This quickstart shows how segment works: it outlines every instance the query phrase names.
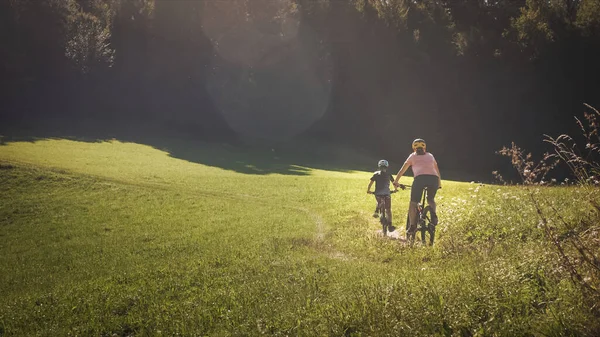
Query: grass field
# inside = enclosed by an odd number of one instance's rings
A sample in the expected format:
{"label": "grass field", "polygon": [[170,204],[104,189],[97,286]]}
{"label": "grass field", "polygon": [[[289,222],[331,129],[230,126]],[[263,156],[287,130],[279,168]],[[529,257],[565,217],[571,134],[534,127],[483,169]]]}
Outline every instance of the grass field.
{"label": "grass field", "polygon": [[[133,143],[42,140],[34,142],[15,142],[0,146],[0,271],[0,336],[161,336],[245,336],[264,335],[287,336],[541,336],[592,335],[599,330],[580,293],[560,271],[553,251],[544,244],[536,213],[526,199],[525,189],[446,181],[438,196],[440,223],[435,247],[405,247],[401,242],[377,236],[378,222],[371,217],[375,199],[365,193],[371,173],[356,171],[332,171],[286,164],[273,174],[249,174],[222,166],[210,166],[171,157],[168,152]],[[578,188],[554,188],[537,191],[554,207],[566,211],[567,216],[576,216],[587,207],[577,202]],[[392,196],[395,225],[404,226],[409,192],[400,192]],[[201,153],[219,157],[220,162],[237,162],[240,152],[210,149],[210,144],[196,145]],[[401,181],[410,185],[412,179],[404,177]],[[260,160],[277,162],[265,156]]]}

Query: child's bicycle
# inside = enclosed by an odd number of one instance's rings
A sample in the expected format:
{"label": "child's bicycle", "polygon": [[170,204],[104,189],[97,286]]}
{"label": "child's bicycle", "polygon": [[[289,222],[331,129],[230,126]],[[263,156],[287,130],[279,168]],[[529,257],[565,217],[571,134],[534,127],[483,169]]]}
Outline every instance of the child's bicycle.
{"label": "child's bicycle", "polygon": [[411,235],[409,232],[409,215],[407,215],[406,231],[407,233],[407,241],[414,242],[416,232],[420,232],[421,236],[421,241],[423,245],[426,245],[427,237],[429,237],[429,245],[433,245],[435,237],[436,226],[431,220],[431,206],[422,207],[424,206],[427,194],[427,188],[425,188],[423,192],[422,201],[417,204],[417,227],[415,232]]}
{"label": "child's bicycle", "polygon": [[[395,231],[395,227],[393,226],[392,225],[388,219],[390,217],[389,216],[385,214],[387,213],[385,209],[384,205],[378,203],[375,212],[380,214],[380,223],[382,226],[382,230],[383,236],[387,236],[387,233]],[[389,192],[392,194],[397,192],[397,190],[393,190]]]}

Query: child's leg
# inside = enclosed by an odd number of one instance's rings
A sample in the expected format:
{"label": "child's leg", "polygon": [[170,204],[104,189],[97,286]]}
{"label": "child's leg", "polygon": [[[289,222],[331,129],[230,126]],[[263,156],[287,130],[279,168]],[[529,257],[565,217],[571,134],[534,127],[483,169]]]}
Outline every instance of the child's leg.
{"label": "child's leg", "polygon": [[373,214],[373,217],[377,218],[378,217],[379,217],[380,208],[379,201],[377,198],[377,196],[375,196],[376,202],[376,206],[375,210]]}
{"label": "child's leg", "polygon": [[388,230],[389,232],[393,232],[397,229],[393,226],[392,222],[393,224],[391,205],[391,198],[390,196],[386,196],[385,199],[385,204],[384,208],[386,213],[387,218]]}
{"label": "child's leg", "polygon": [[385,208],[387,215],[388,222],[391,226],[392,223],[392,219],[391,204],[391,198],[390,196],[386,196],[385,199]]}

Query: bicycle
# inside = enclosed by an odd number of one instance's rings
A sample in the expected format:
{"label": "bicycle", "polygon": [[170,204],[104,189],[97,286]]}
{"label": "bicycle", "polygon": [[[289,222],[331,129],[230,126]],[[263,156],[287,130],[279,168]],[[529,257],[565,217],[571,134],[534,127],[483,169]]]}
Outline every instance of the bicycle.
{"label": "bicycle", "polygon": [[420,232],[421,236],[421,241],[423,245],[426,245],[427,240],[427,236],[429,236],[429,246],[433,245],[435,237],[436,225],[432,222],[431,217],[432,214],[430,206],[422,207],[424,206],[427,194],[427,188],[425,188],[423,192],[422,201],[417,204],[417,227],[415,231],[410,235],[409,228],[410,226],[409,215],[407,215],[406,232],[407,241],[414,242],[416,232]]}
{"label": "bicycle", "polygon": [[[387,213],[383,204],[378,203],[375,212],[380,214],[379,219],[380,217],[380,223],[382,226],[382,230],[383,236],[387,236],[388,231],[391,232],[395,231],[395,227],[391,225],[390,221],[388,221],[388,217],[386,216],[386,212]],[[390,195],[397,192],[397,190],[392,190],[391,192],[390,190]]]}

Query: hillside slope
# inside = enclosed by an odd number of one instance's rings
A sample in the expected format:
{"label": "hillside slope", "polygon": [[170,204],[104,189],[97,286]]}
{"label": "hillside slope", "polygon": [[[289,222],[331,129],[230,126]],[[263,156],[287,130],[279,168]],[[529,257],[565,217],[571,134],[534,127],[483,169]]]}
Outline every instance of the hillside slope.
{"label": "hillside slope", "polygon": [[[371,173],[354,171],[327,171],[289,163],[276,174],[251,174],[174,158],[168,152],[133,143],[109,142],[88,143],[63,140],[47,140],[0,145],[0,185],[3,191],[0,207],[0,269],[11,272],[0,273],[0,335],[287,335],[404,335],[408,336],[457,335],[500,336],[527,335],[593,335],[599,325],[585,308],[582,296],[560,272],[553,251],[543,242],[534,208],[526,203],[526,191],[516,187],[487,186],[447,181],[439,195],[440,226],[437,244],[433,247],[411,247],[377,236],[378,223],[370,215],[374,206],[373,197],[364,193]],[[558,208],[576,211],[587,206],[577,203],[575,187],[540,190]],[[407,191],[393,195],[394,221],[401,228],[406,217]],[[238,152],[214,151],[223,163],[241,161]]]}

